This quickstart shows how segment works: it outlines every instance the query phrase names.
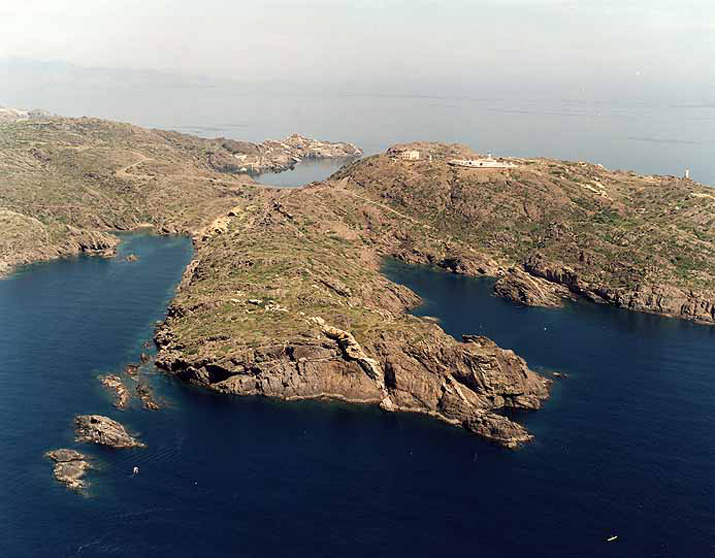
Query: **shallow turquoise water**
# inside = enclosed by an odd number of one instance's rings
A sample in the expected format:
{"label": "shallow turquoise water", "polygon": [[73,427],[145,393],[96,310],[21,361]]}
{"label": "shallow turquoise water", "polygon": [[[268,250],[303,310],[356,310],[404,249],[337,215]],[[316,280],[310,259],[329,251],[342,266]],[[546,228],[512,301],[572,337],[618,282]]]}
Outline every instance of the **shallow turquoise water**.
{"label": "shallow turquoise water", "polygon": [[[416,312],[438,316],[450,334],[484,333],[527,358],[531,366],[556,369],[570,376],[557,384],[545,410],[519,416],[537,436],[536,441],[517,453],[491,446],[458,429],[419,416],[386,414],[375,408],[323,402],[284,403],[253,398],[225,397],[187,387],[146,367],[143,372],[170,406],[161,412],[115,410],[95,377],[135,360],[155,321],[161,319],[192,250],[188,239],[130,235],[120,249],[141,256],[137,263],[89,257],[30,266],[0,283],[0,451],[4,465],[0,485],[0,556],[431,556],[466,553],[482,556],[709,556],[715,548],[715,471],[713,435],[715,332],[712,328],[584,304],[557,310],[517,308],[491,296],[489,282],[389,263],[387,275],[416,289],[427,301]],[[121,420],[149,444],[146,450],[113,451],[83,446],[100,464],[88,496],[80,496],[55,483],[43,451],[72,444],[72,418],[79,413],[103,413]],[[603,541],[612,532],[620,536],[616,544]],[[137,477],[130,475],[135,464],[142,470]]]}

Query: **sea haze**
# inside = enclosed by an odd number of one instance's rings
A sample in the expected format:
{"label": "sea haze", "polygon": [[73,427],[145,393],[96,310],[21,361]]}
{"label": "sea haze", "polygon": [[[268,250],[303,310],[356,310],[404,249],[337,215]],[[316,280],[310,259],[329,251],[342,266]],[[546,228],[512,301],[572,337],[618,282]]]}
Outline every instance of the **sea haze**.
{"label": "sea haze", "polygon": [[696,181],[715,186],[715,99],[619,95],[617,91],[604,96],[574,87],[554,87],[550,90],[523,88],[470,87],[435,83],[400,89],[394,85],[309,87],[278,83],[253,84],[183,77],[168,73],[129,70],[87,69],[60,63],[35,63],[0,59],[0,103],[21,108],[42,108],[67,116],[93,116],[212,137],[222,136],[253,141],[281,138],[295,132],[326,140],[354,142],[369,154],[383,150],[397,142],[424,140],[466,143],[481,152],[504,156],[543,157],[587,161],[646,174],[682,175],[687,167]]}

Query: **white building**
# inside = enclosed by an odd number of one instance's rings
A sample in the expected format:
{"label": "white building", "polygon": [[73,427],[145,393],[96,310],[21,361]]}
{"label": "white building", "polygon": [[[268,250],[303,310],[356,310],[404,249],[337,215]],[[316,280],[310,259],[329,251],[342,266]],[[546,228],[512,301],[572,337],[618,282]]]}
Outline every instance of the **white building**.
{"label": "white building", "polygon": [[472,168],[512,168],[517,165],[504,161],[496,160],[490,155],[485,158],[475,159],[453,159],[448,161],[448,164],[452,166],[456,166]]}
{"label": "white building", "polygon": [[405,150],[407,151],[403,151],[399,154],[400,159],[404,160],[415,161],[420,159],[420,152],[416,150]]}

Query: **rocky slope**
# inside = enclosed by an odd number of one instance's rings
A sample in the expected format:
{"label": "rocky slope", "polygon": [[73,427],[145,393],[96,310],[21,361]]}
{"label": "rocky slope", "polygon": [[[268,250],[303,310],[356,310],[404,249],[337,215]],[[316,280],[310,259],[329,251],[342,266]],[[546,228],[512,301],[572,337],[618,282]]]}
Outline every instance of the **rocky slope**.
{"label": "rocky slope", "polygon": [[71,119],[51,116],[37,111],[30,112],[2,109],[0,116],[0,276],[17,265],[81,253],[110,254],[118,241],[110,232],[150,225],[160,232],[192,234],[212,225],[213,220],[231,207],[233,197],[250,189],[254,181],[241,170],[256,172],[289,168],[302,158],[355,156],[361,152],[351,144],[322,142],[294,135],[281,142],[269,141],[259,144],[222,139],[204,139],[180,133],[144,129],[136,126],[88,118]]}
{"label": "rocky slope", "polygon": [[[460,273],[498,275],[497,293],[524,304],[555,305],[574,295],[634,310],[663,314],[708,323],[715,323],[715,190],[686,179],[664,176],[638,176],[631,172],[611,171],[599,165],[541,159],[526,160],[508,159],[517,166],[509,169],[473,169],[448,166],[448,158],[471,158],[477,156],[466,146],[422,143],[398,146],[386,154],[365,159],[338,172],[334,179],[348,179],[352,189],[422,223],[443,240],[442,250],[425,249],[420,234],[403,238],[397,254],[407,261],[430,262]],[[421,150],[422,159],[413,163],[390,156],[407,148]]]}
{"label": "rocky slope", "polygon": [[[196,251],[163,325],[157,330],[158,365],[181,379],[219,392],[291,399],[326,397],[379,405],[386,410],[426,413],[512,448],[530,438],[529,432],[502,412],[509,409],[538,409],[548,394],[548,381],[529,369],[522,359],[485,338],[467,335],[459,343],[435,325],[407,313],[419,301],[414,293],[385,279],[379,271],[383,256],[395,256],[407,261],[433,264],[457,273],[498,276],[497,293],[524,304],[556,305],[566,298],[582,296],[627,307],[713,322],[713,196],[708,188],[673,177],[641,177],[588,164],[541,160],[512,160],[516,168],[487,170],[450,167],[448,158],[474,156],[465,146],[423,143],[405,146],[350,164],[327,181],[296,190],[260,188],[236,174],[236,154],[262,151],[254,144],[230,143],[94,120],[28,119],[0,127],[0,203],[7,220],[1,223],[0,261],[10,264],[80,250],[111,250],[112,232],[149,223],[159,231],[192,233]],[[401,161],[395,154],[406,147],[419,149],[424,158],[415,162]],[[287,149],[318,149],[295,136]]]}
{"label": "rocky slope", "polygon": [[460,344],[436,326],[406,313],[419,300],[410,290],[392,283],[379,274],[381,258],[398,238],[422,226],[366,199],[334,181],[299,190],[265,190],[251,194],[233,208],[225,227],[196,241],[196,259],[188,268],[164,325],[157,331],[158,365],[182,379],[224,393],[273,396],[288,399],[328,397],[381,405],[384,410],[426,413],[510,447],[531,438],[524,428],[499,412],[507,408],[537,409],[547,396],[548,381],[531,371],[521,358],[483,338],[471,338]]}

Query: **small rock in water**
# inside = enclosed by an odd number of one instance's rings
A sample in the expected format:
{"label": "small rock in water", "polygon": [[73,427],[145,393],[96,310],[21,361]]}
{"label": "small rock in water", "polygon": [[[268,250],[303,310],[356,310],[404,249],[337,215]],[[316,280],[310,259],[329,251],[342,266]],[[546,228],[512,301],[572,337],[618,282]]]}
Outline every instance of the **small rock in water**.
{"label": "small rock in water", "polygon": [[130,376],[133,377],[137,375],[139,371],[139,365],[135,364],[127,364],[125,368],[125,373]]}
{"label": "small rock in water", "polygon": [[146,363],[150,361],[151,359],[150,355],[144,352],[141,352],[140,355],[140,360],[142,363]]}
{"label": "small rock in water", "polygon": [[139,257],[134,254],[130,254],[126,256],[125,261],[130,262],[135,262],[139,260]]}
{"label": "small rock in water", "polygon": [[143,402],[143,408],[151,410],[156,410],[160,409],[160,405],[155,399],[152,392],[150,387],[145,383],[137,383],[135,390],[138,396]]}
{"label": "small rock in water", "polygon": [[102,385],[113,392],[115,396],[114,406],[119,409],[126,409],[129,403],[130,397],[130,393],[119,376],[111,374],[100,377]]}
{"label": "small rock in water", "polygon": [[89,487],[89,483],[83,479],[86,472],[91,469],[94,468],[90,462],[88,457],[77,451],[63,448],[46,452],[44,456],[55,462],[54,469],[54,475],[57,480],[69,488],[74,490],[78,490]]}
{"label": "small rock in water", "polygon": [[116,448],[123,448],[146,447],[145,444],[131,436],[126,430],[124,426],[110,418],[99,415],[82,415],[75,418],[76,442],[89,442]]}

